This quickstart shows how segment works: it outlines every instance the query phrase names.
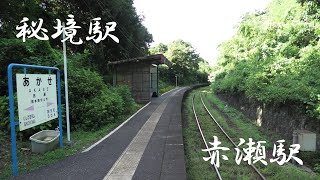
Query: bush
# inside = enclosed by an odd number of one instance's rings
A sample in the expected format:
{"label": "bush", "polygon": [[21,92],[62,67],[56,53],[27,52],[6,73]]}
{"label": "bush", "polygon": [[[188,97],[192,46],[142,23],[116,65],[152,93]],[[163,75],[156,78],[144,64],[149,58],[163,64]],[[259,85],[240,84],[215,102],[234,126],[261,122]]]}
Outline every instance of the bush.
{"label": "bush", "polygon": [[[96,70],[90,59],[90,54],[86,51],[82,54],[72,54],[68,56],[68,86],[69,90],[70,122],[72,129],[94,130],[107,123],[116,121],[122,115],[132,110],[135,104],[128,87],[122,86],[114,88],[109,87],[105,84],[101,75]],[[48,66],[55,66],[60,68],[61,72],[61,80],[63,80],[63,58],[62,53],[52,48],[47,41],[29,40],[25,43],[21,43],[19,39],[0,39],[0,68],[0,94],[0,130],[9,134],[10,132],[9,105],[7,94],[7,73],[6,68],[11,63],[15,63],[34,64]],[[34,133],[43,129],[53,129],[58,126],[58,120],[53,120],[48,122],[21,132],[16,131],[18,136],[27,138]],[[61,81],[62,104],[64,101],[64,83]],[[65,127],[66,123],[64,117],[64,104],[63,107],[63,126]],[[17,103],[15,109],[16,120],[18,120]],[[38,71],[27,70],[30,73],[37,73]]]}
{"label": "bush", "polygon": [[170,90],[175,88],[176,87],[164,81],[160,80],[159,83],[159,93],[160,95],[166,92],[170,91]]}
{"label": "bush", "polygon": [[10,131],[10,122],[9,118],[10,114],[9,103],[9,98],[6,96],[0,96],[0,129],[1,131],[9,133]]}
{"label": "bush", "polygon": [[80,128],[84,130],[94,130],[107,123],[114,122],[122,115],[123,111],[124,104],[122,98],[117,93],[113,92],[105,87],[98,96],[93,97],[90,99],[84,99],[81,101],[72,105],[70,110],[70,114],[71,126],[76,129]]}
{"label": "bush", "polygon": [[76,129],[93,130],[109,122],[114,122],[117,118],[124,113],[131,111],[134,105],[134,101],[131,96],[129,89],[125,86],[121,86],[114,88],[110,88],[104,83],[101,75],[94,71],[88,69],[80,68],[74,68],[69,70],[70,74],[68,80],[69,84],[70,106],[70,119],[71,127]]}
{"label": "bush", "polygon": [[314,171],[319,174],[320,174],[320,164],[316,164],[314,168]]}
{"label": "bush", "polygon": [[97,72],[82,68],[71,68],[70,66],[68,73],[68,83],[69,95],[71,102],[69,103],[73,103],[81,101],[83,99],[89,99],[93,97],[98,96],[105,85],[102,78]]}
{"label": "bush", "polygon": [[135,104],[135,102],[130,91],[128,86],[124,85],[119,85],[121,86],[116,86],[118,87],[113,88],[114,92],[116,92],[120,96],[123,101],[124,111],[125,113],[129,113],[133,108]]}
{"label": "bush", "polygon": [[31,64],[47,66],[55,66],[62,67],[63,61],[62,54],[55,50],[51,48],[50,44],[46,41],[33,40],[29,40],[23,44],[19,39],[8,39],[0,38],[0,95],[7,95],[7,66],[11,63],[27,64]]}

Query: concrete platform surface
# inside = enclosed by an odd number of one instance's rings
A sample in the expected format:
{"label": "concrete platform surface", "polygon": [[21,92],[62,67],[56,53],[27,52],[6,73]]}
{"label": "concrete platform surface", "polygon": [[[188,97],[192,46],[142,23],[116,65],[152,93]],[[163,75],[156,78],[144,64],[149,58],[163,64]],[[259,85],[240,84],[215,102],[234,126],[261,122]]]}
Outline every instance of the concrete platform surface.
{"label": "concrete platform surface", "polygon": [[178,88],[162,96],[152,99],[151,103],[138,113],[111,135],[86,152],[80,153],[66,158],[60,161],[25,174],[21,174],[13,179],[26,179],[65,180],[72,179],[80,180],[95,179],[99,180],[106,179],[115,180],[119,179],[123,180],[128,179],[164,179],[173,180],[186,179],[186,173],[184,155],[184,150],[182,132],[181,107],[183,95],[188,88]]}

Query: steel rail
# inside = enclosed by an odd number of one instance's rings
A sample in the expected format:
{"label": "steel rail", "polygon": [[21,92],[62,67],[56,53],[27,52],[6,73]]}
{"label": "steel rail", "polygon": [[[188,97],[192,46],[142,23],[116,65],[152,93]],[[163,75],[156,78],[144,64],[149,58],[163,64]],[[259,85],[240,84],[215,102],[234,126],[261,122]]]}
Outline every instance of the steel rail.
{"label": "steel rail", "polygon": [[[201,93],[200,94],[200,98],[204,108],[205,108],[207,112],[216,125],[217,125],[222,132],[227,138],[234,146],[234,147],[239,149],[243,157],[245,154],[234,142],[230,137],[224,130],[217,121],[212,115],[205,104],[202,98]],[[259,176],[262,180],[266,180],[266,179],[260,171],[252,164],[250,164],[250,165]]]}
{"label": "steel rail", "polygon": [[[207,149],[209,149],[208,145],[202,131],[197,115],[195,110],[194,103],[195,94],[192,99],[192,107],[195,118],[198,128],[199,131],[201,135],[203,141]],[[213,166],[211,166],[216,172],[219,179],[220,180],[222,180],[222,178],[217,167],[215,163],[213,161]],[[211,158],[211,153],[209,150],[208,152]]]}

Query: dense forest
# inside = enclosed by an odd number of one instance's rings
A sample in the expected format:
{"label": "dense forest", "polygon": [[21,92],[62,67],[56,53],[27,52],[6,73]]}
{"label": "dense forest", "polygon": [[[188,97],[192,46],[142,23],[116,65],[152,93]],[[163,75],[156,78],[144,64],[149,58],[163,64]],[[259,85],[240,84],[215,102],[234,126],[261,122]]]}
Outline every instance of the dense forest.
{"label": "dense forest", "polygon": [[255,12],[246,14],[239,25],[237,33],[233,38],[221,44],[219,48],[220,53],[215,70],[211,78],[213,89],[217,92],[245,93],[246,96],[264,103],[284,104],[289,103],[296,103],[305,107],[305,112],[311,117],[320,120],[320,43],[319,39],[320,35],[320,1],[273,0],[265,11]]}
{"label": "dense forest", "polygon": [[[0,4],[0,119],[0,130],[8,134],[10,129],[8,101],[7,72],[7,66],[11,63],[31,64],[58,67],[63,72],[63,59],[61,37],[55,38],[50,37],[56,32],[57,19],[64,22],[73,15],[76,26],[80,26],[75,35],[75,40],[82,39],[83,43],[76,45],[67,40],[68,74],[70,109],[70,120],[72,130],[93,130],[109,122],[115,122],[122,114],[128,114],[136,106],[128,87],[112,87],[112,75],[107,66],[108,61],[113,61],[145,56],[151,53],[162,53],[166,51],[149,51],[150,44],[153,40],[151,34],[143,24],[143,17],[137,14],[132,0],[100,0],[96,1],[90,0],[57,0],[53,1],[43,0],[2,0]],[[189,84],[202,81],[207,82],[207,72],[199,72],[198,63],[205,64],[204,60],[198,61],[200,57],[195,51],[185,54],[185,46],[176,46],[175,51],[181,51],[183,56],[169,56],[168,59],[173,61],[175,65],[170,69],[162,66],[161,71],[160,93],[175,86],[175,74],[183,75],[185,80],[183,84]],[[104,24],[111,22],[117,22],[115,29],[111,34],[119,38],[119,44],[109,37],[98,43],[86,40],[92,19],[100,17],[101,32],[105,34]],[[39,23],[41,17],[43,21],[42,28],[46,29],[50,40],[39,40],[34,37],[23,39],[17,37],[18,31],[16,26],[22,26],[23,17],[30,19],[26,23],[32,27],[32,21]],[[57,121],[51,121],[40,126],[29,129],[23,132],[23,137],[27,138],[33,133],[43,129],[52,129],[57,126]],[[192,48],[190,44],[180,41],[185,45]],[[62,99],[64,104],[64,95]]]}
{"label": "dense forest", "polygon": [[[81,27],[76,33],[76,37],[84,39],[86,38],[90,20],[97,17],[101,18],[101,24],[114,21],[117,22],[116,31],[112,32],[121,42],[117,43],[110,38],[98,43],[91,41],[83,41],[83,43],[78,45],[67,43],[68,59],[68,75],[70,108],[70,120],[72,129],[93,130],[107,123],[116,121],[122,114],[129,113],[135,104],[127,87],[111,87],[108,83],[110,80],[110,74],[106,68],[108,61],[118,60],[133,57],[146,55],[149,45],[152,41],[152,36],[142,24],[142,19],[136,12],[132,0],[118,1],[101,0],[97,1],[79,1],[69,0],[65,1],[29,0],[25,1],[11,0],[3,0],[0,5],[0,10],[1,14],[0,19],[1,26],[0,31],[0,110],[0,129],[5,132],[10,132],[9,120],[7,84],[7,66],[11,63],[36,64],[37,65],[56,66],[63,70],[63,65],[62,44],[59,38],[49,38],[49,41],[43,41],[33,38],[28,39],[24,42],[16,37],[17,33],[16,26],[21,25],[20,21],[26,16],[30,21],[38,21],[40,17],[44,20],[42,27],[48,30],[48,36],[54,34],[55,29],[53,27],[57,24],[56,19],[63,21],[69,17],[66,15],[72,14],[77,25]],[[26,137],[40,129],[51,129],[58,126],[56,121],[51,121],[40,126],[24,131],[23,136]]]}

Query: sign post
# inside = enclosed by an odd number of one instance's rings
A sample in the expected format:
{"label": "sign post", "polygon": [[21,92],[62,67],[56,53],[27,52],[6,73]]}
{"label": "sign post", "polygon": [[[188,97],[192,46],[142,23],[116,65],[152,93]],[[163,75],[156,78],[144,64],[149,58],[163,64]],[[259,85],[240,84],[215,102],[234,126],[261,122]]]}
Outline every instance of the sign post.
{"label": "sign post", "polygon": [[[63,44],[63,48],[64,64],[64,74],[65,90],[65,96],[66,114],[67,130],[67,139],[69,143],[70,141],[70,126],[69,113],[69,109],[68,92],[68,87],[67,68],[67,64],[66,47],[66,41],[64,41]],[[65,39],[65,30],[63,30],[63,34],[62,38]],[[63,22],[63,28],[65,28],[65,24]]]}
{"label": "sign post", "polygon": [[[58,117],[59,121],[60,141],[60,147],[63,147],[62,124],[61,96],[60,81],[60,70],[55,67],[41,66],[21,64],[13,64],[8,65],[8,85],[9,95],[10,117],[11,136],[12,146],[13,176],[17,176],[18,172],[18,167],[16,147],[16,136],[15,132],[16,126],[19,126],[20,131],[30,128],[43,123],[49,121]],[[24,74],[16,74],[17,91],[18,101],[19,117],[19,121],[15,121],[14,106],[13,75],[12,71],[14,67],[15,68],[24,68]],[[48,70],[48,74],[26,74],[27,68],[32,69],[43,69]],[[51,72],[52,70],[56,71],[56,75],[52,75]],[[57,95],[58,97],[58,105],[57,102]]]}

